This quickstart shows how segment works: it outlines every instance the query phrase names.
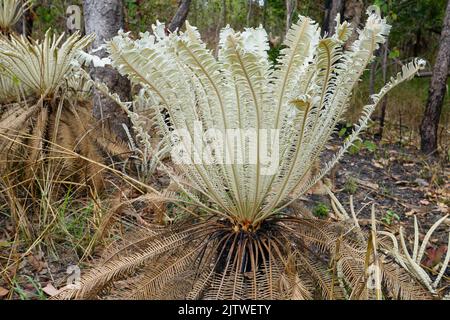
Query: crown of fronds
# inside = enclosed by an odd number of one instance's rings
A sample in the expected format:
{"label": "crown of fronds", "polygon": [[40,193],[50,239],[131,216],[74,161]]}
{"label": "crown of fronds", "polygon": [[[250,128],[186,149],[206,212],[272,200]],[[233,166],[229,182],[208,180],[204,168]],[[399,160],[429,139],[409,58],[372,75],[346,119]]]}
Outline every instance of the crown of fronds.
{"label": "crown of fronds", "polygon": [[23,36],[12,35],[8,38],[4,37],[0,39],[0,64],[5,71],[12,77],[19,80],[21,84],[28,88],[39,97],[46,95],[51,95],[56,93],[58,89],[66,82],[65,79],[76,65],[73,61],[78,57],[80,50],[84,49],[93,39],[93,35],[82,37],[77,33],[73,34],[64,41],[64,34],[59,36],[51,35],[50,30],[46,32],[43,41],[28,39]]}
{"label": "crown of fronds", "polygon": [[22,15],[29,7],[31,3],[31,0],[24,1],[22,0],[0,0],[0,31],[9,32],[12,27],[16,24]]}
{"label": "crown of fronds", "polygon": [[[244,129],[237,134],[240,141],[245,141],[245,130],[255,128],[257,136],[256,149],[256,164],[249,164],[249,147],[244,145],[228,152],[234,155],[241,153],[243,164],[222,164],[221,159],[213,159],[212,164],[179,164],[183,177],[174,179],[191,198],[208,212],[226,217],[240,225],[249,223],[254,226],[283,208],[290,201],[304,193],[322,178],[351,145],[366,126],[377,103],[391,88],[412,77],[423,65],[423,60],[410,63],[377,94],[372,97],[374,103],[365,107],[355,130],[343,147],[317,175],[310,176],[311,168],[317,160],[347,107],[351,93],[380,44],[384,42],[390,28],[382,18],[370,14],[365,27],[349,50],[344,50],[343,45],[352,30],[347,23],[338,23],[336,35],[322,39],[318,25],[309,18],[301,16],[288,32],[278,63],[273,67],[267,57],[268,43],[267,35],[263,27],[237,32],[228,27],[222,30],[217,60],[201,40],[196,28],[186,23],[186,32],[167,36],[158,32],[153,35],[143,34],[139,40],[133,40],[124,32],[108,43],[113,65],[123,74],[146,89],[153,102],[149,107],[155,110],[155,120],[165,137],[175,129],[186,130],[193,142],[195,135],[195,123],[201,123],[204,130]],[[263,174],[264,167],[260,157],[264,142],[259,129],[279,130],[278,150],[269,141],[269,152],[278,152],[279,162],[270,164],[278,168],[274,174]],[[170,123],[164,117],[168,112]],[[204,143],[204,148],[212,147]]]}

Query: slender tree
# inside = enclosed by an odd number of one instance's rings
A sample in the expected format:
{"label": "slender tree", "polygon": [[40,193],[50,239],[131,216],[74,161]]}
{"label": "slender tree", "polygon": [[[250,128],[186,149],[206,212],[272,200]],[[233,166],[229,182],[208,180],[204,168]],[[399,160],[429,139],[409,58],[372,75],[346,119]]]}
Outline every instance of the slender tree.
{"label": "slender tree", "polygon": [[294,12],[296,8],[297,2],[296,0],[286,0],[286,27],[285,34],[287,34],[290,28],[292,23],[292,19],[293,13]]}
{"label": "slender tree", "polygon": [[[383,46],[382,68],[383,85],[387,82],[387,70],[388,58],[389,46],[388,42],[389,40],[387,39]],[[381,109],[380,122],[379,131],[377,137],[380,141],[383,137],[384,128],[385,124],[385,120],[387,105],[387,96],[385,96],[382,101],[381,104]]]}
{"label": "slender tree", "polygon": [[170,23],[168,28],[170,32],[174,32],[176,30],[181,28],[186,20],[187,16],[189,12],[189,8],[192,1],[190,0],[181,0],[178,8],[175,14]]}
{"label": "slender tree", "polygon": [[436,153],[438,145],[438,127],[444,99],[446,91],[446,82],[448,74],[450,62],[450,0],[449,0],[447,4],[446,12],[440,39],[440,43],[434,68],[429,90],[429,94],[423,118],[420,129],[421,139],[421,150],[426,154]]}
{"label": "slender tree", "polygon": [[358,33],[357,31],[360,26],[364,10],[364,2],[361,0],[345,0],[344,7],[344,17],[346,21],[350,22],[353,29],[352,34],[344,47],[349,48],[354,41],[358,38]]}
{"label": "slender tree", "polygon": [[325,14],[323,26],[323,32],[328,34],[330,35],[334,34],[335,28],[335,19],[338,13],[340,13],[342,18],[343,15],[344,7],[345,0],[326,0],[325,5]]}
{"label": "slender tree", "polygon": [[250,24],[252,13],[253,4],[253,0],[248,0],[248,8],[246,21],[246,25],[249,26],[250,26]]}
{"label": "slender tree", "polygon": [[[83,4],[84,10],[84,17],[86,34],[95,34],[96,36],[92,46],[96,48],[100,47],[105,41],[109,40],[116,35],[119,30],[124,27],[124,12],[123,1],[119,0],[84,0]],[[127,116],[117,104],[109,98],[104,96],[101,92],[94,91],[94,104],[93,113],[96,118],[105,120],[113,132],[114,132],[124,139],[126,139],[126,134],[121,124],[129,124],[129,120]],[[124,77],[120,76],[118,72],[109,67],[99,68],[92,67],[91,74],[94,80],[103,82],[123,99],[127,101],[130,97],[130,82]],[[101,50],[96,54],[102,57],[107,55],[106,50]]]}
{"label": "slender tree", "polygon": [[226,0],[222,0],[221,3],[221,13],[219,23],[217,24],[216,31],[216,39],[217,43],[219,38],[221,28],[225,26],[227,23],[226,16],[227,18],[227,7]]}

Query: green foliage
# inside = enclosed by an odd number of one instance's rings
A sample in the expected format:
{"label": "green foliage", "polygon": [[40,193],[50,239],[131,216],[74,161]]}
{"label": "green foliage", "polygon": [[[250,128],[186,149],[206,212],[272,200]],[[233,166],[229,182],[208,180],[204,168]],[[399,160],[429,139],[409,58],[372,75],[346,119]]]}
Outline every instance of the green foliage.
{"label": "green foliage", "polygon": [[281,46],[277,46],[269,49],[268,54],[270,61],[274,64],[276,63],[282,49],[282,47]]}
{"label": "green foliage", "polygon": [[47,300],[47,297],[43,291],[40,283],[30,276],[26,275],[25,278],[27,281],[35,290],[34,292],[30,292],[29,290],[25,290],[22,286],[17,277],[14,277],[11,282],[12,282],[12,287],[14,291],[18,296],[20,300]]}
{"label": "green foliage", "polygon": [[60,14],[59,10],[55,7],[51,6],[47,7],[40,6],[36,8],[36,13],[43,24],[54,24]]}
{"label": "green foliage", "polygon": [[391,46],[399,48],[399,52],[401,57],[415,56],[419,55],[424,57],[428,60],[433,60],[434,56],[434,51],[437,47],[439,36],[443,21],[447,0],[378,0],[374,3],[379,5],[383,14],[387,16],[393,27],[393,31],[391,35]]}
{"label": "green foliage", "polygon": [[381,219],[381,221],[382,221],[388,225],[390,225],[394,223],[395,222],[400,220],[400,216],[394,211],[389,209],[390,210],[387,210],[385,214]]}
{"label": "green foliage", "polygon": [[313,209],[313,215],[320,218],[325,218],[329,216],[330,209],[326,204],[319,202]]}
{"label": "green foliage", "polygon": [[373,141],[369,140],[358,140],[353,143],[353,145],[349,148],[349,152],[351,155],[355,155],[360,153],[361,151],[366,150],[370,152],[371,153],[375,152],[377,148],[377,146]]}
{"label": "green foliage", "polygon": [[344,187],[344,191],[350,194],[355,194],[357,190],[358,186],[358,185],[355,178],[349,176],[345,183]]}

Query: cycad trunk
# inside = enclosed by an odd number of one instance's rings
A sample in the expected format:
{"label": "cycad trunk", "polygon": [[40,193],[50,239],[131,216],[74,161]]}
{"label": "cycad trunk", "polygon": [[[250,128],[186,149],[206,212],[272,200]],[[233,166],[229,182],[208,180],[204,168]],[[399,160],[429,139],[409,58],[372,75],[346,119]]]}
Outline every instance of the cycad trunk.
{"label": "cycad trunk", "polygon": [[438,127],[444,99],[446,91],[446,83],[450,61],[450,0],[447,2],[447,8],[440,40],[440,44],[436,60],[430,85],[428,99],[420,130],[421,134],[421,150],[426,154],[436,153],[438,145]]}
{"label": "cycad trunk", "polygon": [[[104,41],[109,40],[116,35],[119,30],[123,28],[124,24],[124,13],[123,2],[120,0],[83,0],[85,27],[86,34],[90,34],[94,33],[96,37],[93,43],[92,47],[97,48],[102,45]],[[96,91],[94,94],[94,103],[93,114],[98,119],[104,119],[112,131],[118,135],[123,139],[126,139],[126,134],[121,124],[129,125],[129,120],[125,112],[114,102],[111,99]],[[120,76],[117,71],[108,67],[103,68],[92,68],[91,75],[94,80],[105,83],[111,90],[119,95],[125,101],[129,100],[130,94],[130,82],[124,77]],[[104,57],[108,54],[102,49],[97,55]]]}

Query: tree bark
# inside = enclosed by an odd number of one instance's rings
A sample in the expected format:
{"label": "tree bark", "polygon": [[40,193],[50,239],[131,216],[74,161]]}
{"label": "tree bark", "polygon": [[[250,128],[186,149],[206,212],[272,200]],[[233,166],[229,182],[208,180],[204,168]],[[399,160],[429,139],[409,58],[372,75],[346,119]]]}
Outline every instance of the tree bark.
{"label": "tree bark", "polygon": [[375,93],[375,88],[376,74],[377,64],[378,64],[376,59],[374,59],[371,64],[370,67],[369,87],[369,92],[370,96],[374,95]]}
{"label": "tree bark", "polygon": [[438,127],[444,99],[446,91],[447,73],[448,75],[450,60],[450,0],[448,0],[443,27],[441,35],[439,48],[434,68],[429,90],[429,94],[423,118],[420,129],[421,139],[421,150],[426,154],[436,153],[438,145]]}
{"label": "tree bark", "polygon": [[264,0],[263,3],[263,11],[262,24],[265,29],[266,29],[267,12],[267,0]]}
{"label": "tree bark", "polygon": [[362,16],[364,11],[364,4],[362,0],[345,0],[344,7],[344,19],[350,23],[353,30],[352,34],[348,40],[345,45],[346,49],[348,49],[354,41],[358,38],[358,34],[357,30],[361,23]]}
{"label": "tree bark", "polygon": [[[382,140],[384,129],[385,123],[385,119],[387,104],[387,97],[385,96],[382,100],[381,105],[381,109],[380,122],[379,131],[377,137],[380,141]],[[382,70],[383,84],[386,84],[387,80],[387,72],[388,52],[389,44],[387,39],[383,46],[383,51]]]}
{"label": "tree bark", "polygon": [[227,21],[226,20],[227,15],[226,0],[222,0],[222,4],[221,11],[220,20],[218,24],[217,23],[216,34],[216,42],[219,43],[220,32],[222,28],[226,26]]}
{"label": "tree bark", "polygon": [[292,15],[296,8],[296,0],[286,0],[286,26],[285,35],[287,34],[292,24]]}
{"label": "tree bark", "polygon": [[326,0],[326,4],[324,21],[323,28],[323,34],[328,33],[326,34],[330,35],[334,34],[336,25],[335,24],[335,19],[338,13],[340,13],[342,19],[343,15],[344,5],[344,0]]}
{"label": "tree bark", "polygon": [[172,20],[169,25],[168,29],[170,32],[174,32],[182,27],[186,20],[187,16],[189,12],[189,8],[191,3],[191,0],[181,0],[180,4]]}
{"label": "tree bark", "polygon": [[253,0],[248,0],[248,9],[247,13],[246,22],[247,27],[250,27],[250,23],[252,12],[252,10]]}
{"label": "tree bark", "polygon": [[37,5],[33,4],[35,5],[30,5],[29,9],[25,11],[18,21],[14,27],[14,30],[19,34],[21,34],[27,37],[31,37],[32,35],[35,14],[33,13]]}
{"label": "tree bark", "polygon": [[[84,17],[86,34],[90,34],[94,33],[96,37],[92,45],[93,48],[97,48],[102,45],[105,41],[109,40],[116,35],[119,29],[123,28],[124,22],[124,13],[123,2],[120,0],[84,0],[83,4],[84,10]],[[130,122],[125,112],[113,101],[94,89],[94,101],[93,114],[95,118],[101,120],[108,125],[112,132],[116,133],[120,137],[125,140],[127,139],[126,133],[122,126],[123,123],[129,126]],[[115,70],[109,67],[101,68],[97,68],[91,67],[91,77],[96,81],[105,83],[111,91],[118,94],[120,98],[126,101],[130,99],[130,84],[127,78],[123,77]],[[101,57],[107,56],[106,50],[102,50],[96,53]]]}

